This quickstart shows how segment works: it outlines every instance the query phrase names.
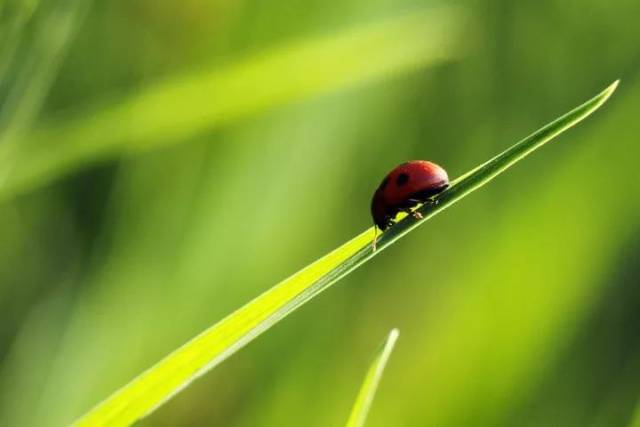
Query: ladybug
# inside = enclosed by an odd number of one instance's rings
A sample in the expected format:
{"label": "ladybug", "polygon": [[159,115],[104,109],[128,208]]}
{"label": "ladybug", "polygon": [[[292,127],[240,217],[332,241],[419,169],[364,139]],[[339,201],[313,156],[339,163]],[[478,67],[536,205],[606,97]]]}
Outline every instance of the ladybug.
{"label": "ladybug", "polygon": [[[406,212],[418,219],[422,218],[421,214],[413,209],[417,204],[430,202],[432,197],[440,193],[450,185],[447,173],[443,168],[432,162],[421,160],[414,160],[402,164],[394,168],[383,180],[375,192],[371,204],[371,211],[374,223],[382,232],[395,223],[395,217],[400,212]],[[375,248],[376,238],[374,237],[374,250]]]}

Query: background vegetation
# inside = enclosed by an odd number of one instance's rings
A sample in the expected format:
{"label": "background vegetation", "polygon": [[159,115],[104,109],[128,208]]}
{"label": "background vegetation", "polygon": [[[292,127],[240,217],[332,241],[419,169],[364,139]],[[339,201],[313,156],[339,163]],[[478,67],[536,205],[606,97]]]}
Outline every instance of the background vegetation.
{"label": "background vegetation", "polygon": [[639,2],[478,0],[446,3],[418,1],[154,1],[8,0],[0,6],[0,424],[45,426],[66,424],[173,349],[281,279],[370,226],[369,199],[384,172],[410,157],[436,160],[455,177],[594,94],[620,76],[623,82],[615,97],[595,116],[446,214],[439,216],[240,352],[144,421],[142,425],[341,426],[348,416],[373,345],[395,325],[404,334],[387,369],[366,425],[437,426],[627,426],[640,393],[640,292],[638,282],[640,180],[637,174],[640,99]]}

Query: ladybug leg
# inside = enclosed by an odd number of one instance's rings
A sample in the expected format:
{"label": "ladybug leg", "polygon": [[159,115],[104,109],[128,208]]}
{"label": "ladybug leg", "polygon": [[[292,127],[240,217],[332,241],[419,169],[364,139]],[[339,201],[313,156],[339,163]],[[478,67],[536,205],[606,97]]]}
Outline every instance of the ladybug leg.
{"label": "ladybug leg", "polygon": [[421,213],[411,207],[407,207],[401,210],[404,212],[408,215],[410,215],[416,219],[422,219],[423,217]]}
{"label": "ladybug leg", "polygon": [[423,219],[423,215],[416,209],[414,209],[414,206],[420,203],[425,203],[421,200],[417,199],[409,199],[408,202],[412,204],[411,206],[407,207],[404,211],[408,214],[412,216],[416,219]]}

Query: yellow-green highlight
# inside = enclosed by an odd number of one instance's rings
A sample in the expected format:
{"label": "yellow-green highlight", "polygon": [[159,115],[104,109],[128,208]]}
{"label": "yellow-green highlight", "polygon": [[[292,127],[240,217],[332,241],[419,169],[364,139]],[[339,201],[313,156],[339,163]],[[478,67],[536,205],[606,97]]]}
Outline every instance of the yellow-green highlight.
{"label": "yellow-green highlight", "polygon": [[368,370],[353,407],[349,418],[345,427],[363,427],[383,373],[389,358],[399,335],[398,329],[393,329],[388,336],[376,355]]}
{"label": "yellow-green highlight", "polygon": [[329,273],[370,243],[372,239],[372,229],[363,233],[274,287],[184,345],[148,371],[144,373],[93,410],[75,424],[79,426],[128,425],[149,413],[201,375],[212,368],[319,292],[318,285],[326,287],[329,283],[320,281],[332,278]]}

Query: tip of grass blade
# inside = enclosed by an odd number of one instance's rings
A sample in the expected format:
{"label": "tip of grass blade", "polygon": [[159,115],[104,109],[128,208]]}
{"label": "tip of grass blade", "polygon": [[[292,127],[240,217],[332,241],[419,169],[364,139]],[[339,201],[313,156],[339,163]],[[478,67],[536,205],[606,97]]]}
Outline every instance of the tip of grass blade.
{"label": "tip of grass blade", "polygon": [[617,79],[606,88],[601,94],[601,99],[599,104],[597,105],[600,105],[608,100],[608,98],[614,93],[617,88],[621,80]]}
{"label": "tip of grass blade", "polygon": [[393,346],[397,340],[399,336],[399,331],[397,328],[393,328],[390,332],[389,335],[387,339],[387,343],[389,343],[389,345]]}
{"label": "tip of grass blade", "polygon": [[[410,215],[400,215],[396,224],[387,230],[378,238],[376,253],[380,252],[408,232],[469,194],[492,180],[528,155],[586,118],[601,107],[606,102],[616,89],[620,81],[619,78],[598,94],[587,101],[508,148],[501,153],[456,179],[452,180],[448,189],[437,195],[434,199],[435,203],[424,204],[417,209],[422,215],[422,219],[417,219]],[[374,256],[373,251],[369,256]]]}
{"label": "tip of grass blade", "polygon": [[382,345],[376,353],[362,384],[348,420],[345,427],[362,427],[365,422],[374,397],[386,365],[399,335],[398,329],[394,328],[389,333]]}

